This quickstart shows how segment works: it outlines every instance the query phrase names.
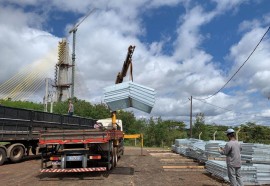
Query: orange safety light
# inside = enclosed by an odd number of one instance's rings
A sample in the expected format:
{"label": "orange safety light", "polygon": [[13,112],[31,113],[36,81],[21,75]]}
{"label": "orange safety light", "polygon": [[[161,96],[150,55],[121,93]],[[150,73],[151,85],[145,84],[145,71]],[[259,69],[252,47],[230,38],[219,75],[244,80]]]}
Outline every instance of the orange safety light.
{"label": "orange safety light", "polygon": [[93,156],[89,156],[89,159],[101,159],[101,155],[91,155]]}

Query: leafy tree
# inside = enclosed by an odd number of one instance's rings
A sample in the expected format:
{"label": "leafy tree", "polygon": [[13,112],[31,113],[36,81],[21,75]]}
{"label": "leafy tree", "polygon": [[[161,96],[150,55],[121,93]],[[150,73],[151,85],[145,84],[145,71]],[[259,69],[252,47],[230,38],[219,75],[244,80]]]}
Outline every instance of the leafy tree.
{"label": "leafy tree", "polygon": [[172,120],[165,120],[160,123],[161,128],[163,129],[163,133],[164,139],[162,141],[162,145],[164,145],[169,146],[173,144],[175,139],[184,138],[186,137],[186,132],[184,130],[185,124],[182,122],[180,122]]}
{"label": "leafy tree", "polygon": [[133,127],[133,129],[136,124],[136,118],[133,112],[126,112],[122,110],[121,110],[117,112],[117,118],[122,120],[123,126],[123,130],[128,134],[137,133],[136,131],[132,130],[132,126]]}
{"label": "leafy tree", "polygon": [[145,131],[145,137],[146,135],[145,144],[148,146],[171,146],[173,143],[175,139],[184,138],[188,137],[184,129],[185,125],[183,122],[180,122],[171,120],[167,120],[163,121],[160,117],[155,120],[151,117]]}
{"label": "leafy tree", "polygon": [[[117,118],[122,119],[124,131],[127,134],[132,134],[143,133],[145,146],[169,146],[173,143],[175,139],[183,138],[187,138],[188,129],[185,128],[185,124],[181,121],[167,120],[163,120],[160,116],[159,118],[141,119],[136,119],[134,113],[121,110],[122,111],[117,112]],[[248,143],[259,143],[270,144],[270,127],[258,125],[254,122],[248,122],[241,125],[239,135],[239,140]],[[216,124],[209,124],[205,123],[205,115],[202,113],[198,113],[193,127],[193,137],[198,139],[200,131],[202,132],[201,139],[206,140],[211,140],[215,131],[217,131],[215,137],[216,140],[228,140],[224,132],[228,129],[228,126],[224,126]],[[75,107],[74,114],[77,116],[88,117],[96,119],[102,119],[111,117],[111,112],[105,103],[93,104],[81,99],[73,98],[74,109]],[[30,109],[34,110],[43,111],[43,104],[24,101],[0,100],[1,105],[18,108]],[[67,101],[55,103],[54,108],[54,113],[63,114],[67,114],[68,108],[68,99]],[[238,127],[234,127],[235,132],[239,129]]]}
{"label": "leafy tree", "polygon": [[[111,116],[109,108],[103,103],[93,105],[89,102],[75,98],[73,100],[74,110],[74,114],[75,116],[88,117],[95,119],[101,119],[108,118]],[[67,114],[69,102],[69,100],[67,100],[63,102],[57,102],[54,107],[54,113],[63,114]]]}
{"label": "leafy tree", "polygon": [[204,113],[200,113],[196,115],[196,120],[194,124],[193,131],[193,138],[199,138],[199,135],[202,131],[201,138],[201,139],[205,140],[209,140],[209,127],[206,126],[205,122]]}
{"label": "leafy tree", "polygon": [[148,122],[146,128],[144,135],[145,143],[146,146],[154,146],[158,145],[156,144],[156,140],[155,137],[156,139],[155,130],[155,125],[156,125],[154,120],[153,117],[151,117]]}
{"label": "leafy tree", "polygon": [[270,127],[264,126],[256,125],[256,123],[252,122],[247,122],[246,124],[242,124],[241,127],[241,129],[239,133],[239,140],[241,140],[248,143],[261,143],[268,144],[270,143],[270,139],[269,135],[270,131]]}
{"label": "leafy tree", "polygon": [[1,105],[11,107],[17,108],[28,109],[42,111],[44,110],[44,107],[42,103],[37,103],[25,101],[19,101],[5,100],[1,99],[3,100],[0,100]]}

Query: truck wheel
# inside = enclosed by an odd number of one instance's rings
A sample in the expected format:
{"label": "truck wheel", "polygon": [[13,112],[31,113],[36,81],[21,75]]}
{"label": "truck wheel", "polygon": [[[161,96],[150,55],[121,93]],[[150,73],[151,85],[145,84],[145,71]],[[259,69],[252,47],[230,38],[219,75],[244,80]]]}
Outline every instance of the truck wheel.
{"label": "truck wheel", "polygon": [[111,155],[111,162],[112,170],[115,166],[115,161],[114,150],[112,150]]}
{"label": "truck wheel", "polygon": [[118,159],[118,156],[117,149],[118,151],[117,147],[114,147],[113,150],[113,160],[114,158],[113,163],[113,167],[116,167]]}
{"label": "truck wheel", "polygon": [[7,156],[6,155],[6,151],[2,148],[0,148],[0,165],[2,165],[5,161]]}
{"label": "truck wheel", "polygon": [[19,162],[22,158],[24,154],[24,147],[20,145],[14,144],[15,145],[11,145],[8,149],[9,155],[9,159],[10,157],[11,162],[15,163]]}
{"label": "truck wheel", "polygon": [[32,146],[31,149],[32,154],[37,155],[37,149],[36,151],[37,147],[36,146]]}
{"label": "truck wheel", "polygon": [[110,155],[110,157],[108,157],[109,161],[107,165],[107,169],[108,171],[113,169],[114,161],[113,153],[111,150]]}

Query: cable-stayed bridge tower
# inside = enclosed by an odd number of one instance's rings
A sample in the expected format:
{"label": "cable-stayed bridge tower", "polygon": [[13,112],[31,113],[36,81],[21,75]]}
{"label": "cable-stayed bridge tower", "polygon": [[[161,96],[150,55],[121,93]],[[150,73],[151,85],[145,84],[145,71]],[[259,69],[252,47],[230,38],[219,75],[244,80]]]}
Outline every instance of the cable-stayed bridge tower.
{"label": "cable-stayed bridge tower", "polygon": [[70,98],[70,93],[69,89],[71,84],[70,83],[70,75],[71,75],[70,71],[70,67],[72,67],[71,63],[70,65],[69,50],[68,44],[66,40],[67,39],[61,39],[63,40],[59,42],[58,47],[58,61],[56,65],[55,72],[55,81],[56,93],[56,97],[57,101],[64,101]]}

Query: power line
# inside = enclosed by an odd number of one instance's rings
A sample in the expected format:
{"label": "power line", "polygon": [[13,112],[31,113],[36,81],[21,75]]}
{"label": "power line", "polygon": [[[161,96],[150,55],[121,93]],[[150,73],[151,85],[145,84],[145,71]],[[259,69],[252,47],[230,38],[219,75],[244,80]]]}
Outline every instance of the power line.
{"label": "power line", "polygon": [[214,96],[219,93],[222,89],[226,87],[226,86],[235,76],[246,63],[250,58],[256,50],[257,48],[260,44],[264,38],[266,34],[267,34],[270,29],[270,25],[267,30],[262,37],[253,50],[248,57],[244,62],[231,77],[220,89],[213,94],[205,98],[197,98],[198,101],[198,99],[203,100],[205,100],[210,98]]}
{"label": "power line", "polygon": [[249,113],[251,114],[245,113],[237,112],[233,110],[224,108],[213,104],[207,102],[202,100],[196,99],[198,98],[192,98],[206,104],[210,105],[214,107],[216,107],[220,109],[226,110],[227,111],[232,112],[243,115],[253,116],[259,118],[270,118],[270,116],[259,116],[256,114],[261,114],[259,113]]}
{"label": "power line", "polygon": [[230,111],[235,112],[232,110],[228,109],[215,105],[202,100],[196,98],[192,98],[206,104],[210,105],[214,107],[216,107],[220,109],[227,110],[225,111]]}

